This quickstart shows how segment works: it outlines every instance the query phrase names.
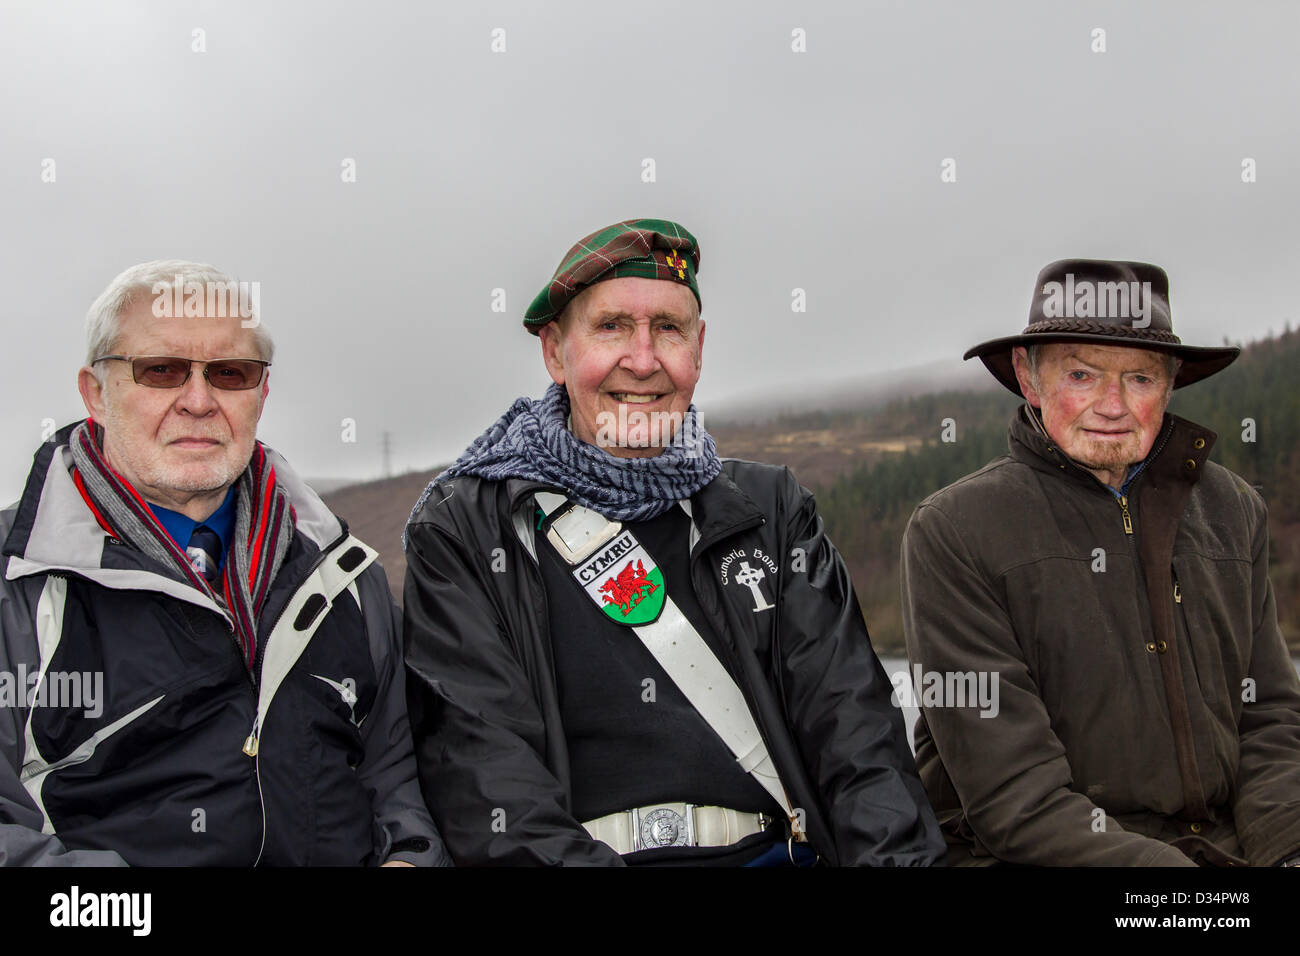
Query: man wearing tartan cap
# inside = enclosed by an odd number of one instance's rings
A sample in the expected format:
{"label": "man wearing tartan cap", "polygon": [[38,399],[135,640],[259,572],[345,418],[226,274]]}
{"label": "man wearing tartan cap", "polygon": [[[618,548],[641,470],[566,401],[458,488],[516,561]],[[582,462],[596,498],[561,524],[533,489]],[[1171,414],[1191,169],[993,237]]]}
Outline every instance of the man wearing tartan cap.
{"label": "man wearing tartan cap", "polygon": [[705,331],[698,285],[699,243],[682,225],[662,219],[633,219],[596,231],[574,245],[525,313],[524,326],[539,337],[552,385],[541,400],[520,399],[425,490],[408,523],[405,616],[409,698],[422,786],[453,858],[467,864],[596,865],[927,865],[943,855],[943,842],[917,776],[888,680],[873,651],[843,560],[826,537],[812,497],[785,468],[720,458],[691,401],[701,368]]}
{"label": "man wearing tartan cap", "polygon": [[585,288],[601,280],[622,277],[639,277],[674,281],[687,286],[695,297],[697,309],[702,309],[696,277],[700,259],[699,248],[694,236],[678,224],[667,220],[641,219],[617,223],[583,238],[569,250],[549,284],[536,296],[525,314],[524,325],[533,334],[560,315],[569,302]]}

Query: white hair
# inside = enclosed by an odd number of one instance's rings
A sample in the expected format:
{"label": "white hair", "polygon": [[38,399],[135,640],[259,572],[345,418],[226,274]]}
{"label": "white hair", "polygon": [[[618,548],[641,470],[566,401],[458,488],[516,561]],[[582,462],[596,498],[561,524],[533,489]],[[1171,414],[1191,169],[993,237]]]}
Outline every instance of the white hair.
{"label": "white hair", "polygon": [[[103,365],[95,365],[96,360],[112,353],[120,331],[120,319],[142,293],[152,295],[157,284],[165,284],[170,287],[177,279],[183,284],[188,282],[229,284],[227,288],[233,288],[234,279],[214,266],[182,260],[155,260],[132,266],[116,276],[92,304],[86,316],[87,362],[102,382],[106,373]],[[256,323],[252,328],[260,358],[269,362],[273,358],[274,345],[269,333],[255,312],[251,317]]]}

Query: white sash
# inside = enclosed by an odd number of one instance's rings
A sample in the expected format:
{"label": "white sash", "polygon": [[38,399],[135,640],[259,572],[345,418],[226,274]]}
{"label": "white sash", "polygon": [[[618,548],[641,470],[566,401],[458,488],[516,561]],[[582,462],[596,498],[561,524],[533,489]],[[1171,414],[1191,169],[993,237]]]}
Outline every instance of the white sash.
{"label": "white sash", "polygon": [[[694,708],[734,754],[741,768],[752,775],[786,810],[796,839],[804,838],[799,815],[794,812],[761,735],[739,687],[698,632],[669,596],[658,619],[650,624],[630,627]],[[553,523],[547,537],[568,564],[577,565],[620,531],[622,525],[576,503]],[[569,501],[563,495],[539,491],[535,496],[542,511],[548,516]]]}

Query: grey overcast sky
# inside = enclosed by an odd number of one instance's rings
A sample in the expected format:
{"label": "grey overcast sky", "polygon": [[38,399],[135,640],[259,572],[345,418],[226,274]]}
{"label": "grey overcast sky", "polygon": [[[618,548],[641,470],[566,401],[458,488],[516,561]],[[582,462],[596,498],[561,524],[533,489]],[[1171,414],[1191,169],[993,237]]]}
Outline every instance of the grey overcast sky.
{"label": "grey overcast sky", "polygon": [[[794,393],[828,380],[862,379],[959,355],[974,342],[1023,328],[1035,274],[1047,261],[1068,256],[1145,259],[1169,270],[1176,331],[1193,345],[1258,338],[1295,317],[1288,287],[1297,259],[1300,5],[1286,2],[999,3],[587,2],[73,2],[4,0],[0,10],[0,321],[3,325],[0,504],[16,499],[47,418],[61,425],[86,415],[75,389],[87,306],[118,271],[141,260],[176,257],[210,262],[261,286],[262,311],[278,350],[260,436],[310,477],[379,475],[381,433],[391,432],[395,471],[449,461],[520,394],[538,395],[548,382],[535,339],[520,328],[521,313],[573,241],[608,222],[644,215],[678,219],[699,237],[706,340],[699,406],[741,395]],[[806,290],[807,313],[792,313],[792,289]],[[944,159],[955,159],[956,182],[940,181]],[[342,420],[356,420],[356,442],[342,441]],[[495,288],[506,290],[506,313],[491,310]],[[1256,182],[1242,182],[1245,159],[1255,160]]]}

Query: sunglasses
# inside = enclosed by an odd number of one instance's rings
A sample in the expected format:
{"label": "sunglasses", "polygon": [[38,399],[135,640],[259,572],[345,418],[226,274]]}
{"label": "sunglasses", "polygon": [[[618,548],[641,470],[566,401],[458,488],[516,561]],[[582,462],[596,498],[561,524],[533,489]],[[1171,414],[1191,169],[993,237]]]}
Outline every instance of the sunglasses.
{"label": "sunglasses", "polygon": [[194,364],[203,365],[203,376],[210,385],[220,390],[246,390],[255,388],[261,384],[265,369],[271,362],[249,359],[219,359],[206,362],[179,357],[107,355],[94,360],[93,364],[108,360],[119,360],[130,362],[134,383],[153,388],[177,388],[187,383]]}

